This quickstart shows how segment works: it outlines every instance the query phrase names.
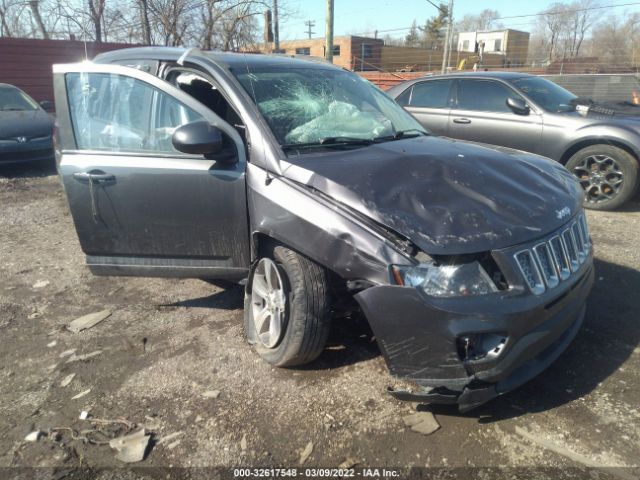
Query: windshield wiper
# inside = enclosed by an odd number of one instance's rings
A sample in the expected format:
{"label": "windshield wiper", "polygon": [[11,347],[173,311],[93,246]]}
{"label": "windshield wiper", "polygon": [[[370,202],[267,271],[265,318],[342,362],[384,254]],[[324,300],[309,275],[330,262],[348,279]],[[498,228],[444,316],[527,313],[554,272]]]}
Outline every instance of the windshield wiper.
{"label": "windshield wiper", "polygon": [[343,136],[337,136],[333,137],[324,137],[318,142],[322,145],[348,144],[358,144],[367,145],[373,143],[373,139],[369,138],[363,138]]}
{"label": "windshield wiper", "polygon": [[419,129],[408,129],[406,130],[400,130],[391,135],[386,136],[382,136],[374,138],[374,142],[380,142],[391,141],[408,138],[414,138],[420,136],[425,136],[429,134]]}
{"label": "windshield wiper", "polygon": [[359,145],[365,146],[374,143],[374,140],[369,138],[362,138],[342,136],[338,136],[334,137],[322,137],[318,142],[295,143],[281,145],[281,148],[288,150],[302,148],[325,147]]}

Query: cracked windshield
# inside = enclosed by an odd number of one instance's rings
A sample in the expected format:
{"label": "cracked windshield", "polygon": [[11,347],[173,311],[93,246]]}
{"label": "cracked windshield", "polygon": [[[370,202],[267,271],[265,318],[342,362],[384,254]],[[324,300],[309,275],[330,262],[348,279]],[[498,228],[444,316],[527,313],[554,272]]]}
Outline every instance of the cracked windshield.
{"label": "cracked windshield", "polygon": [[394,140],[406,136],[416,136],[424,133],[424,129],[395,103],[367,81],[343,71],[298,68],[294,69],[289,68],[280,70],[274,69],[254,71],[250,73],[235,73],[245,89],[255,101],[281,146],[291,149],[324,145],[364,145],[378,141]]}

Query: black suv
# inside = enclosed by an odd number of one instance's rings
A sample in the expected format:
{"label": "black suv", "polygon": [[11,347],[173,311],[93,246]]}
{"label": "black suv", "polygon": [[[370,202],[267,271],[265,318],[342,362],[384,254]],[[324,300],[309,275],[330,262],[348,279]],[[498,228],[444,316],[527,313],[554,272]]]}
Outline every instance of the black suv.
{"label": "black suv", "polygon": [[392,373],[425,387],[420,393],[393,392],[399,398],[456,403],[466,410],[519,385],[548,366],[573,339],[585,316],[585,302],[593,281],[592,251],[578,182],[557,162],[516,151],[504,152],[430,135],[388,96],[357,75],[328,64],[282,57],[207,52],[170,48],[140,48],[102,54],[94,63],[54,66],[54,84],[59,124],[58,167],[86,261],[95,274],[185,277],[232,280],[245,285],[245,335],[261,357],[275,366],[291,366],[310,362],[323,352],[332,319],[361,311],[368,320]]}
{"label": "black suv", "polygon": [[560,162],[577,177],[585,191],[585,206],[592,209],[609,210],[619,207],[633,196],[638,184],[638,159],[640,155],[640,115],[620,115],[611,107],[594,104],[585,104],[572,93],[546,79],[526,74],[509,72],[479,72],[427,77],[408,81],[391,88],[388,92],[398,103],[415,116],[422,125],[437,135],[507,147],[542,155]]}

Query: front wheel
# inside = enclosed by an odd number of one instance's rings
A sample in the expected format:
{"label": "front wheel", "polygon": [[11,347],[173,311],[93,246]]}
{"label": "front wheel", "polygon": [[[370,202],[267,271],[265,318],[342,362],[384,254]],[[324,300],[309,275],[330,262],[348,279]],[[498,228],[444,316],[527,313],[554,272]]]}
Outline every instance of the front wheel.
{"label": "front wheel", "polygon": [[638,162],[631,154],[617,147],[609,145],[594,145],[582,149],[575,153],[566,163],[566,167],[580,182],[585,192],[584,207],[599,210],[612,210],[621,206],[634,195],[638,182]]}
{"label": "front wheel", "polygon": [[294,251],[282,246],[275,246],[268,256],[261,257],[252,273],[245,296],[245,330],[249,342],[254,344],[259,355],[270,364],[281,367],[295,366],[307,363],[318,357],[324,348],[328,337],[330,324],[330,306],[327,270]]}

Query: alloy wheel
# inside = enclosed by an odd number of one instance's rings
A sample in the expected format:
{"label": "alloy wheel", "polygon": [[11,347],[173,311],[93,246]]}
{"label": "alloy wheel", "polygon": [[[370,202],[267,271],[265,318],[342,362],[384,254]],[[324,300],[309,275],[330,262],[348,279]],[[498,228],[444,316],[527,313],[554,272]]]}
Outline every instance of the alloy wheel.
{"label": "alloy wheel", "polygon": [[274,261],[268,258],[262,258],[259,262],[253,276],[251,295],[251,302],[252,314],[257,336],[262,345],[267,348],[273,348],[277,346],[284,331],[286,300],[282,278],[277,266]]}
{"label": "alloy wheel", "polygon": [[624,176],[615,159],[607,155],[589,155],[573,168],[573,172],[580,182],[585,192],[587,201],[591,203],[597,203],[615,198],[623,184]]}

